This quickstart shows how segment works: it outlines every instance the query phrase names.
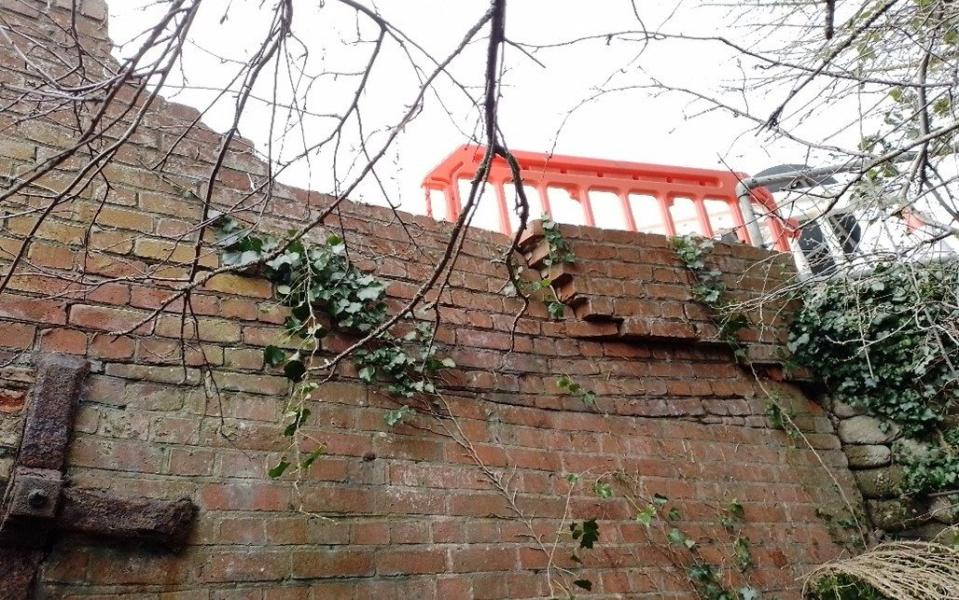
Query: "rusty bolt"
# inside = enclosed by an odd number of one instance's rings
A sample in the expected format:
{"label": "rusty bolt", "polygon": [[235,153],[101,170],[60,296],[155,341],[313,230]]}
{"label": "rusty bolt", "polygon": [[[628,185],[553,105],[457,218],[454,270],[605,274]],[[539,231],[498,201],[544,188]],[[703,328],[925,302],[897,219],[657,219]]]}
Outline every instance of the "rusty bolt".
{"label": "rusty bolt", "polygon": [[47,492],[39,488],[30,490],[27,496],[27,502],[32,508],[39,509],[46,505],[48,498]]}

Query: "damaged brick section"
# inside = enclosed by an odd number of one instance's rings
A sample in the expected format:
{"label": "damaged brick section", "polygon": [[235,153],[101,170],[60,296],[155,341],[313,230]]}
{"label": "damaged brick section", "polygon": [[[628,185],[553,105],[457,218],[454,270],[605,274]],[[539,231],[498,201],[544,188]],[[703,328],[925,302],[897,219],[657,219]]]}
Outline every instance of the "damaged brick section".
{"label": "damaged brick section", "polygon": [[[574,309],[576,320],[566,327],[572,337],[587,338],[727,344],[718,338],[718,329],[709,310],[694,298],[691,291],[694,280],[664,236],[562,225],[562,234],[578,258],[573,264],[559,263],[546,268],[542,262],[550,253],[540,223],[536,222],[523,239],[521,248],[531,267],[540,269],[555,285],[559,299]],[[747,361],[755,365],[782,365],[788,330],[788,308],[784,303],[768,300],[790,280],[794,268],[788,255],[778,255],[743,244],[716,244],[708,257],[710,268],[722,271],[725,286],[731,291],[731,300],[740,303],[765,298],[760,308],[745,313],[751,325],[740,333]]]}

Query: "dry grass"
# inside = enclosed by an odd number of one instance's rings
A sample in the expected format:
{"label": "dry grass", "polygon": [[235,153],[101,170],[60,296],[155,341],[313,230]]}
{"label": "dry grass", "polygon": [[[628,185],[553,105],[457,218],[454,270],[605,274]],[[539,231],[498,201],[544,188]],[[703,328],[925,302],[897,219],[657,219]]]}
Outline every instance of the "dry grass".
{"label": "dry grass", "polygon": [[959,596],[959,549],[931,542],[898,542],[879,545],[873,549],[855,557],[836,561],[823,565],[808,575],[804,583],[804,593],[824,577],[844,575],[865,583],[892,600],[956,600]]}

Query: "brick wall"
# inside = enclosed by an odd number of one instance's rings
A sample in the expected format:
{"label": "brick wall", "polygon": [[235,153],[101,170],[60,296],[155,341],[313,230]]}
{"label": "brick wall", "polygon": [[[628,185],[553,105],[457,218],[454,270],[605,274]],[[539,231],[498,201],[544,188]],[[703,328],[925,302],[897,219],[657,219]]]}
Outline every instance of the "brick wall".
{"label": "brick wall", "polygon": [[[217,276],[191,297],[184,342],[182,302],[176,302],[126,336],[113,333],[142,324],[186,276],[197,240],[203,187],[220,136],[196,127],[173,150],[162,172],[150,169],[198,114],[192,109],[158,100],[116,160],[77,197],[56,207],[26,249],[26,260],[0,299],[0,347],[14,365],[0,377],[0,468],[15,454],[17,423],[31,378],[28,356],[39,351],[85,355],[91,364],[68,458],[70,484],[131,496],[192,499],[201,509],[187,547],[178,553],[75,536],[56,537],[36,585],[44,597],[187,599],[240,598],[533,598],[546,596],[545,557],[530,540],[525,521],[546,540],[571,519],[599,519],[602,541],[582,558],[597,597],[693,597],[683,574],[676,574],[622,498],[601,499],[587,485],[575,489],[566,508],[567,474],[624,472],[637,476],[646,492],[666,495],[682,508],[682,527],[697,533],[706,553],[713,545],[707,534],[719,507],[735,498],[742,502],[756,565],[749,581],[781,598],[797,598],[801,573],[841,552],[816,511],[842,505],[815,452],[769,426],[765,414],[769,393],[796,413],[796,422],[852,498],[858,497],[830,421],[794,385],[782,381],[775,366],[783,322],[762,314],[748,335],[751,361],[740,367],[726,346],[717,342],[707,314],[689,295],[690,280],[663,237],[571,227],[563,229],[580,261],[557,278],[572,309],[564,320],[550,320],[539,302],[518,322],[512,352],[509,332],[521,301],[502,292],[508,275],[500,260],[508,241],[497,234],[471,230],[439,301],[441,353],[458,364],[444,375],[443,394],[473,454],[451,437],[454,422],[421,415],[393,429],[383,423],[395,400],[355,380],[347,367],[337,380],[322,387],[308,432],[330,449],[299,484],[265,475],[285,446],[281,433],[287,380],[263,365],[262,348],[278,341],[284,310],[273,303],[269,282],[231,274]],[[392,306],[409,299],[433,266],[451,229],[426,218],[345,202],[324,227],[344,231],[357,265],[388,280]],[[332,201],[325,194],[278,187],[269,198],[249,190],[265,171],[243,140],[234,143],[213,196],[220,210],[237,201],[237,215],[276,232],[307,220]],[[20,103],[0,113],[0,173],[8,184],[25,169],[71,143],[77,134],[66,108],[37,119],[18,120],[30,107]],[[715,256],[734,294],[748,297],[778,281],[782,260],[750,247],[718,245]],[[58,39],[51,22],[64,22],[66,1],[0,0],[0,13],[7,22]],[[6,265],[36,221],[44,197],[21,195],[6,203],[0,243]],[[83,0],[78,25],[95,51],[107,51],[104,3]],[[0,51],[0,82],[21,86],[37,78],[5,41]],[[555,382],[564,373],[598,395],[595,409],[564,393]],[[74,160],[42,181],[47,188],[62,189],[78,169]],[[219,265],[217,249],[203,243],[199,263],[204,271]],[[510,495],[496,490],[477,463],[508,479]],[[352,339],[334,334],[323,341],[325,351],[342,350]],[[541,253],[535,234],[523,246],[534,268]]]}

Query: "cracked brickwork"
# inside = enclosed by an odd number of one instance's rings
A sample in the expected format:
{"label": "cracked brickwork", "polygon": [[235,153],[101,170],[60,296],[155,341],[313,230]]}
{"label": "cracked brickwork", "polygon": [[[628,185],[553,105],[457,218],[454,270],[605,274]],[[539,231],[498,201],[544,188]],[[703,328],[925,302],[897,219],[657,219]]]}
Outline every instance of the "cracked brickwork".
{"label": "cracked brickwork", "polygon": [[[288,384],[281,374],[263,366],[262,348],[277,342],[285,315],[264,279],[219,275],[191,297],[198,324],[182,357],[179,301],[128,336],[110,334],[139,324],[171,294],[161,278],[186,276],[195,243],[204,181],[221,137],[200,125],[173,150],[162,176],[149,169],[198,113],[190,108],[159,100],[107,172],[113,189],[101,206],[102,182],[52,212],[26,253],[27,261],[0,300],[0,345],[6,358],[39,351],[83,355],[91,364],[67,459],[69,484],[119,495],[193,500],[200,509],[184,552],[176,554],[94,542],[79,535],[58,535],[40,572],[37,590],[45,597],[189,599],[535,598],[547,595],[543,557],[468,455],[424,416],[390,430],[382,418],[395,402],[349,375],[323,387],[308,430],[329,449],[298,486],[266,477],[284,447],[281,416]],[[736,498],[742,501],[756,564],[753,582],[781,598],[798,598],[797,576],[840,552],[816,511],[842,502],[812,453],[768,426],[763,387],[776,393],[852,497],[858,496],[830,421],[794,385],[779,381],[775,365],[783,324],[775,318],[748,334],[762,385],[712,338],[708,316],[689,296],[690,281],[661,236],[563,227],[580,262],[568,272],[562,292],[573,306],[565,320],[551,320],[540,302],[518,321],[512,353],[509,331],[521,301],[503,293],[508,271],[499,259],[509,242],[498,234],[471,230],[439,304],[441,355],[453,357],[458,367],[444,374],[444,393],[483,462],[495,469],[513,469],[518,503],[543,535],[553,535],[563,514],[566,473],[624,471],[640,475],[645,488],[678,500],[693,531],[714,517],[715,507]],[[602,541],[583,558],[598,597],[692,597],[682,578],[663,576],[667,566],[620,499],[599,500],[587,487],[573,495],[569,508],[574,519],[600,518]],[[401,214],[418,247],[387,209],[346,202],[325,227],[343,231],[357,265],[386,279],[393,307],[412,297],[442,249],[451,227],[424,217]],[[218,207],[241,200],[240,218],[259,215],[264,229],[281,232],[307,220],[331,201],[323,194],[279,186],[267,201],[259,193],[242,200],[265,170],[244,141],[234,142],[213,198]],[[0,114],[0,175],[8,177],[61,148],[76,136],[63,113],[16,123],[8,110]],[[776,281],[782,260],[752,248],[719,244],[716,253],[733,294],[752,294]],[[0,473],[17,447],[17,425],[33,373],[13,367],[0,373]],[[7,22],[26,27],[66,18],[66,1],[0,0],[0,13]],[[106,13],[101,0],[83,0],[77,24],[93,51],[107,52]],[[5,219],[0,244],[7,264],[36,217],[33,213]],[[0,82],[21,85],[35,76],[5,42],[0,48]],[[564,373],[598,395],[596,410],[563,393],[555,382]],[[73,175],[68,164],[43,182],[56,190]],[[326,351],[341,351],[353,340],[334,334],[322,341]],[[219,263],[216,249],[204,244],[199,265],[207,270]],[[71,283],[83,269],[92,287]],[[330,517],[309,518],[296,508]]]}

